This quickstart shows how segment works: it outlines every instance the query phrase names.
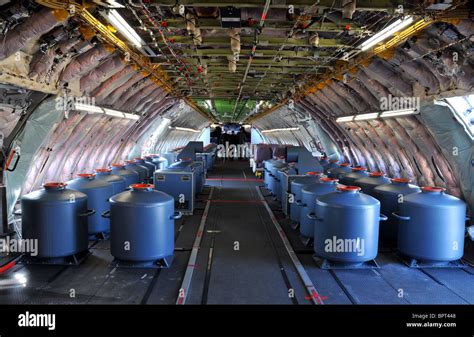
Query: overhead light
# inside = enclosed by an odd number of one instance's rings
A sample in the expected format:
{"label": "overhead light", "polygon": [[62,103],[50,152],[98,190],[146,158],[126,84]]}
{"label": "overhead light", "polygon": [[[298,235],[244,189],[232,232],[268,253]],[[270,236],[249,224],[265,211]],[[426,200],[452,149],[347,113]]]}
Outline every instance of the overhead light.
{"label": "overhead light", "polygon": [[102,108],[92,105],[82,104],[76,103],[78,104],[74,104],[75,111],[76,110],[90,112],[103,113],[103,112]]}
{"label": "overhead light", "polygon": [[191,128],[179,127],[177,127],[169,126],[169,129],[173,129],[181,131],[195,132],[196,133],[201,132],[200,130],[196,130]]}
{"label": "overhead light", "polygon": [[243,128],[249,128],[253,126],[250,124],[245,124],[241,126],[245,127]]}
{"label": "overhead light", "polygon": [[399,109],[401,110],[396,110],[371,113],[356,115],[340,117],[336,119],[336,122],[341,123],[354,121],[367,120],[371,120],[379,118],[386,118],[404,116],[410,115],[419,114],[419,109]]}
{"label": "overhead light", "polygon": [[133,44],[140,49],[144,43],[144,42],[141,38],[136,32],[126,21],[114,8],[105,12],[105,16],[113,26]]}
{"label": "overhead light", "polygon": [[93,2],[99,5],[110,8],[125,8],[125,6],[124,6],[116,1],[117,0],[107,0],[103,1],[97,0],[93,0]]}
{"label": "overhead light", "polygon": [[336,122],[340,123],[343,122],[348,122],[353,121],[354,117],[355,116],[348,116],[344,117],[340,117],[336,119]]}
{"label": "overhead light", "polygon": [[124,118],[129,119],[138,120],[140,117],[137,115],[123,112],[115,110],[105,108],[103,109],[105,114],[111,116]]}
{"label": "overhead light", "polygon": [[134,120],[137,120],[141,117],[138,115],[132,114],[106,108],[102,108],[98,106],[93,105],[81,104],[74,104],[74,110],[84,111],[90,113],[96,113],[103,114],[115,117]]}
{"label": "overhead light", "polygon": [[360,50],[365,51],[369,49],[375,45],[381,42],[390,36],[399,31],[413,22],[413,16],[406,16],[405,18],[399,19],[393,23],[377,33],[367,40],[360,45]]}
{"label": "overhead light", "polygon": [[353,120],[369,120],[374,119],[378,117],[379,113],[369,113],[365,114],[356,115]]}
{"label": "overhead light", "polygon": [[296,131],[300,129],[298,127],[294,127],[292,128],[286,128],[270,129],[260,131],[263,133],[269,133],[283,131]]}
{"label": "overhead light", "polygon": [[380,116],[382,118],[394,117],[401,116],[410,115],[419,114],[419,111],[416,109],[407,109],[403,110],[399,110],[387,111],[381,113]]}

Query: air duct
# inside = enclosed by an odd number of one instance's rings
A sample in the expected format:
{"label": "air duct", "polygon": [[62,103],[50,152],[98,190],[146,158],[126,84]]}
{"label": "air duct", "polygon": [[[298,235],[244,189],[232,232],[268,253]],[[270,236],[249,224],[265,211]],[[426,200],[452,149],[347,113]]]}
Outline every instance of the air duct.
{"label": "air duct", "polygon": [[319,47],[320,38],[319,37],[318,33],[316,33],[312,34],[309,38],[309,44],[313,46],[314,47]]}
{"label": "air duct", "polygon": [[346,19],[352,19],[353,17],[353,15],[356,9],[356,0],[343,0],[342,3],[342,17]]}
{"label": "air duct", "polygon": [[236,72],[237,66],[237,62],[235,57],[233,56],[227,56],[228,62],[228,64],[229,72],[234,73]]}
{"label": "air duct", "polygon": [[231,49],[234,55],[239,55],[241,50],[241,44],[240,35],[241,29],[239,28],[233,28],[229,30],[228,35],[230,36],[231,44]]}
{"label": "air duct", "polygon": [[196,19],[192,13],[188,12],[185,17],[186,21],[186,26],[188,34],[193,37],[193,43],[197,46],[201,45],[202,43],[202,37],[201,33],[200,28],[196,26]]}

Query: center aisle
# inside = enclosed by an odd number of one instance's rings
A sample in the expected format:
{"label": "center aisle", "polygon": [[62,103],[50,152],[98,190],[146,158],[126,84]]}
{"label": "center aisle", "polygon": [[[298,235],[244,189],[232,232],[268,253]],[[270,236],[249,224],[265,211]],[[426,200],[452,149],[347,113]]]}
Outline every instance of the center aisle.
{"label": "center aisle", "polygon": [[219,162],[208,178],[206,184],[214,187],[210,208],[191,284],[187,304],[302,304],[311,302],[305,299],[305,292],[282,242],[254,187],[260,185],[261,181],[256,180],[248,166],[248,162],[238,161]]}

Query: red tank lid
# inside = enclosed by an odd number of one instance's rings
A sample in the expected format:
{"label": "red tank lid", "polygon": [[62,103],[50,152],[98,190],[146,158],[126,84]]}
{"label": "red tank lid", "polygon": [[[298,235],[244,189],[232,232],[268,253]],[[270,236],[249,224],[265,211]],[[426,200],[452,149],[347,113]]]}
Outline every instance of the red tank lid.
{"label": "red tank lid", "polygon": [[87,178],[94,178],[95,176],[95,174],[93,173],[81,173],[77,174],[78,177]]}
{"label": "red tank lid", "polygon": [[367,171],[367,168],[363,167],[356,167],[352,168],[352,171]]}
{"label": "red tank lid", "polygon": [[412,181],[408,178],[392,178],[391,180],[392,182],[401,183],[409,183]]}
{"label": "red tank lid", "polygon": [[100,173],[108,173],[112,172],[112,170],[108,168],[99,168],[95,169],[95,172]]}
{"label": "red tank lid", "polygon": [[421,190],[425,192],[443,192],[447,189],[441,187],[431,186],[425,186],[421,187]]}
{"label": "red tank lid", "polygon": [[325,178],[320,178],[320,181],[325,182],[338,182],[339,180],[340,179],[333,178],[323,177]]}
{"label": "red tank lid", "polygon": [[67,185],[66,183],[60,182],[47,182],[43,184],[43,187],[46,189],[62,189],[66,187]]}
{"label": "red tank lid", "polygon": [[153,189],[154,187],[154,185],[152,184],[133,184],[129,186],[131,187],[131,188],[135,190],[144,189]]}
{"label": "red tank lid", "polygon": [[361,189],[361,188],[357,186],[352,186],[340,185],[336,187],[338,188],[337,189],[341,191],[360,191]]}
{"label": "red tank lid", "polygon": [[374,177],[381,177],[385,176],[385,173],[378,171],[373,171],[375,172],[371,172],[370,171],[369,176]]}

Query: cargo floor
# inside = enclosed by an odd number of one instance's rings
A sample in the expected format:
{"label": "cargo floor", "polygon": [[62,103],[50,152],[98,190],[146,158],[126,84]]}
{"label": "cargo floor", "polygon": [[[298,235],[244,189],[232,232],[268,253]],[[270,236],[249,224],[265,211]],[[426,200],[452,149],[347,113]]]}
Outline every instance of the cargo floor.
{"label": "cargo floor", "polygon": [[[474,268],[469,266],[461,269],[411,269],[404,265],[393,252],[380,252],[377,258],[380,269],[326,271],[319,269],[312,258],[312,251],[304,246],[277,205],[264,189],[259,187],[262,183],[255,179],[246,161],[217,162],[213,171],[209,173],[206,187],[197,204],[194,214],[176,221],[176,248],[174,261],[170,269],[129,269],[112,267],[108,241],[91,242],[91,255],[79,266],[16,265],[11,271],[0,274],[0,304],[79,303],[84,304],[175,304],[184,293],[186,304],[311,304],[315,299],[307,293],[308,282],[314,285],[318,297],[326,304],[462,304],[474,303]],[[18,286],[18,275],[25,276],[26,285]],[[301,275],[302,270],[309,278],[303,283]],[[192,258],[193,247],[197,250],[196,260]],[[201,238],[198,247],[194,247],[197,236]],[[468,259],[472,262],[472,254],[465,254]],[[294,257],[287,251],[295,251]],[[295,258],[301,263],[295,265]]]}

